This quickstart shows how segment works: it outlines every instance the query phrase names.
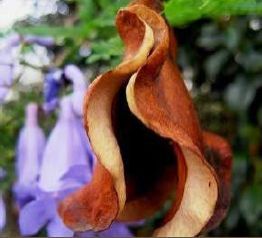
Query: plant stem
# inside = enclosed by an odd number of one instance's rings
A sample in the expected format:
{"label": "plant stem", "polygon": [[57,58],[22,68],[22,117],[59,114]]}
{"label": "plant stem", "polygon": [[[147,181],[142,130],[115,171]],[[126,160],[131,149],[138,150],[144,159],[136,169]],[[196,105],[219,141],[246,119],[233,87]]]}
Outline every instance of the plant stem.
{"label": "plant stem", "polygon": [[158,12],[161,12],[163,8],[162,0],[132,0],[130,4],[131,5],[137,4],[141,4],[145,5]]}

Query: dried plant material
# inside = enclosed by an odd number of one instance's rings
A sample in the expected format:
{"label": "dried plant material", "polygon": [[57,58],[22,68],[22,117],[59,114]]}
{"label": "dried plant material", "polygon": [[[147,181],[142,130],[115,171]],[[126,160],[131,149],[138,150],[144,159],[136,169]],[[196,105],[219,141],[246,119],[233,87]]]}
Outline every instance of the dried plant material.
{"label": "dried plant material", "polygon": [[[74,230],[80,231],[84,231],[88,230],[92,228],[95,231],[103,230],[107,228],[112,222],[112,221],[116,216],[118,212],[118,201],[117,194],[115,190],[111,175],[102,165],[98,162],[95,169],[93,178],[91,182],[88,186],[84,187],[68,198],[64,201],[63,206],[59,206],[59,213],[64,219],[64,223]],[[75,226],[71,226],[72,223]]]}
{"label": "dried plant material", "polygon": [[[126,46],[123,62],[113,70],[106,73],[98,77],[92,84],[89,89],[86,99],[86,103],[84,108],[85,112],[85,121],[91,143],[98,160],[110,174],[114,185],[112,193],[116,190],[118,207],[120,211],[123,209],[126,199],[126,190],[123,165],[119,147],[115,137],[112,125],[111,112],[114,98],[123,84],[127,81],[131,74],[137,70],[140,65],[144,63],[153,45],[154,40],[151,28],[134,14],[125,10],[121,10],[118,14],[116,21],[120,35]],[[66,225],[74,230],[81,231],[89,229],[98,230],[106,223],[109,226],[118,213],[114,214],[106,221],[101,221],[102,224],[89,224],[90,213],[83,208],[89,207],[89,204],[82,205],[82,214],[87,213],[79,225],[79,214],[77,214],[69,207],[74,206],[74,198],[69,198],[64,201],[60,207],[59,212]],[[86,198],[93,193],[92,189],[84,190]],[[95,207],[103,206],[103,204],[99,204]],[[97,190],[98,194],[100,189],[98,186]],[[94,202],[104,202],[100,200]],[[101,213],[106,212],[102,210]],[[102,184],[100,186],[106,186]]]}
{"label": "dried plant material", "polygon": [[[149,217],[159,210],[168,199],[175,197],[172,207],[164,219],[162,226],[155,231],[156,236],[194,236],[200,233],[210,220],[221,207],[219,199],[222,195],[215,170],[220,168],[210,166],[205,157],[205,144],[216,150],[220,151],[216,143],[203,136],[193,104],[175,63],[176,53],[176,46],[175,39],[171,30],[159,13],[159,6],[157,1],[145,0],[137,0],[125,8],[119,11],[116,20],[119,33],[125,45],[123,62],[114,69],[99,76],[91,85],[87,93],[84,106],[85,112],[85,125],[94,152],[97,158],[97,165],[99,169],[95,170],[93,181],[61,203],[59,211],[66,225],[75,230],[80,231],[88,229],[98,230],[105,229],[116,219],[128,221],[132,221]],[[231,178],[225,178],[226,184]],[[103,173],[98,172],[103,168]]]}
{"label": "dried plant material", "polygon": [[203,135],[205,147],[205,154],[208,161],[213,167],[216,171],[218,180],[219,188],[219,194],[216,206],[215,211],[212,217],[209,221],[204,230],[207,231],[217,227],[220,223],[225,217],[230,203],[231,187],[232,158],[232,154],[231,149],[227,141],[221,137],[212,133],[208,132],[204,132]]}

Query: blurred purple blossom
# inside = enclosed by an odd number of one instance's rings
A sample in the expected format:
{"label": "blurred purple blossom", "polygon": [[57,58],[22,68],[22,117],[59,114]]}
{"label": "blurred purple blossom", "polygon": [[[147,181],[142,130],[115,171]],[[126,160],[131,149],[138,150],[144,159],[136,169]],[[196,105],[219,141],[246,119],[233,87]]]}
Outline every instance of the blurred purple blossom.
{"label": "blurred purple blossom", "polygon": [[[70,64],[72,65],[67,65],[64,69],[64,75],[67,81],[68,79],[73,85],[73,91],[71,95],[69,95],[72,104],[72,108],[75,115],[77,117],[79,129],[79,134],[81,137],[83,141],[87,146],[87,152],[90,158],[94,157],[93,156],[90,152],[91,150],[88,138],[84,129],[83,124],[83,107],[84,97],[87,87],[87,85],[84,78],[84,75],[80,69],[75,65]],[[92,168],[93,163],[93,159],[89,160]]]}
{"label": "blurred purple blossom", "polygon": [[[94,157],[91,151],[90,145],[82,123],[83,116],[82,107],[84,94],[86,87],[83,74],[76,66],[70,65],[65,68],[65,78],[73,83],[73,93],[63,98],[60,102],[60,112],[58,120],[48,139],[43,157],[38,184],[38,189],[34,190],[35,198],[23,207],[20,212],[19,223],[22,235],[33,235],[38,233],[42,228],[46,227],[48,236],[53,237],[61,236],[66,237],[71,237],[75,234],[63,224],[56,209],[59,201],[91,180]],[[107,230],[99,233],[91,231],[77,234],[83,237],[92,237],[96,236],[101,237],[105,236],[128,237],[132,236],[127,226],[121,223],[115,223]]]}
{"label": "blurred purple blossom", "polygon": [[2,42],[2,47],[0,48],[5,49],[10,49],[19,45],[21,41],[21,36],[19,34],[15,33],[11,33],[11,34],[5,37]]}
{"label": "blurred purple blossom", "polygon": [[[3,103],[9,91],[9,88],[12,84],[14,79],[13,66],[12,47],[14,47],[17,40],[12,36],[8,37],[10,38],[6,38],[4,44],[0,50],[0,103]],[[17,38],[16,35],[15,38]]]}
{"label": "blurred purple blossom", "polygon": [[42,108],[46,114],[48,114],[55,110],[58,106],[59,104],[59,100],[58,98],[54,98],[54,99],[47,103],[44,103],[42,106]]}
{"label": "blurred purple blossom", "polygon": [[[91,175],[91,169],[89,160],[93,159],[88,143],[87,136],[84,137],[83,132],[84,130],[81,122],[74,113],[72,106],[71,97],[67,96],[62,99],[60,105],[61,108],[58,120],[54,128],[49,137],[43,157],[38,186],[38,190],[35,194],[35,199],[23,207],[20,213],[19,221],[21,233],[23,235],[33,235],[46,226],[48,234],[48,236],[53,237],[61,236],[65,237],[74,235],[72,231],[65,227],[56,210],[57,203],[65,196],[74,191],[83,183],[76,178],[64,178],[64,174],[68,172],[70,168],[76,165],[81,166],[85,166],[85,172],[90,179]],[[36,219],[40,214],[43,214],[41,219]],[[31,226],[33,222],[35,226]]]}
{"label": "blurred purple blossom", "polygon": [[72,65],[68,65],[64,68],[64,72],[66,79],[67,79],[73,83],[74,90],[80,89],[81,90],[86,88],[86,85],[83,73],[82,72],[76,65],[70,64]]}
{"label": "blurred purple blossom", "polygon": [[11,86],[11,85],[13,81],[13,59],[11,53],[9,49],[4,49],[0,51],[0,86],[4,86],[6,87]]}
{"label": "blurred purple blossom", "polygon": [[53,37],[45,36],[28,35],[23,37],[25,38],[23,39],[26,44],[37,44],[41,46],[48,47],[54,46],[55,45],[55,41]]}
{"label": "blurred purple blossom", "polygon": [[83,100],[86,88],[86,84],[83,73],[81,71],[77,66],[73,65],[67,65],[63,71],[56,69],[51,70],[50,72],[46,74],[44,82],[44,99],[45,101],[43,107],[44,111],[48,113],[54,110],[58,106],[59,102],[59,92],[63,85],[69,82],[73,88],[73,93],[70,95],[74,112],[77,116],[82,117],[83,113]]}
{"label": "blurred purple blossom", "polygon": [[124,223],[116,222],[114,222],[110,227],[110,228],[106,230],[101,232],[97,232],[98,237],[133,237],[133,235],[128,228]]}
{"label": "blurred purple blossom", "polygon": [[6,38],[6,47],[9,48],[15,47],[19,45],[21,41],[21,36],[19,34],[15,33],[14,33],[10,35]]}
{"label": "blurred purple blossom", "polygon": [[17,145],[16,158],[16,167],[17,181],[14,187],[14,191],[17,202],[20,207],[24,205],[28,200],[32,199],[33,194],[36,189],[37,184],[39,175],[39,172],[45,146],[45,136],[42,130],[38,124],[38,115],[37,113],[38,109],[37,104],[33,103],[29,103],[26,108],[25,123],[19,134]]}
{"label": "blurred purple blossom", "polygon": [[[7,64],[7,62],[5,65],[5,63],[0,61],[0,86],[5,87],[10,87],[13,81],[13,68],[11,64]],[[0,57],[1,57],[5,57],[1,55],[1,53],[0,52]],[[1,61],[1,58],[0,59]]]}
{"label": "blurred purple blossom", "polygon": [[89,148],[87,142],[83,136],[83,126],[80,120],[79,121],[73,112],[72,108],[72,104],[69,96],[62,99],[60,104],[61,108],[59,117],[54,129],[51,133],[48,140],[44,154],[42,167],[40,173],[39,186],[42,190],[47,191],[56,191],[61,187],[65,188],[61,179],[64,174],[68,171],[68,169],[74,165],[85,165],[90,154],[90,152],[88,153]]}
{"label": "blurred purple blossom", "polygon": [[[26,236],[34,235],[38,233],[42,228],[47,227],[47,232],[49,237],[73,237],[73,232],[64,225],[61,220],[58,216],[56,209],[58,200],[59,200],[59,195],[58,197],[59,192],[55,193],[48,193],[40,192],[36,199],[27,204],[23,208],[20,212],[19,223],[21,235]],[[70,191],[66,192],[67,193]]]}
{"label": "blurred purple blossom", "polygon": [[73,92],[71,96],[72,98],[73,109],[77,115],[82,116],[83,114],[83,101],[86,88],[87,87],[84,76],[80,69],[77,66],[73,65],[67,65],[64,69],[64,74],[67,80],[71,81],[73,85]]}
{"label": "blurred purple blossom", "polygon": [[6,211],[4,202],[2,194],[0,192],[0,231],[2,231],[5,226],[6,222]]}
{"label": "blurred purple blossom", "polygon": [[91,172],[91,168],[90,171],[90,173],[86,172],[89,171],[89,167],[86,165],[73,165],[75,166],[71,166],[67,172],[62,176],[62,179],[67,182],[67,181],[71,181],[74,180],[80,183],[78,184],[81,186],[82,186],[90,181],[92,176]]}
{"label": "blurred purple blossom", "polygon": [[90,231],[82,232],[78,232],[76,233],[76,237],[114,237],[134,237],[134,236],[130,231],[128,227],[128,226],[123,223],[119,222],[114,222],[109,228],[103,231],[99,232]]}
{"label": "blurred purple blossom", "polygon": [[59,101],[58,97],[59,95],[59,91],[63,83],[62,80],[62,71],[59,69],[54,69],[45,75],[44,84],[44,103],[43,107],[44,111],[48,113],[54,110],[58,105]]}
{"label": "blurred purple blossom", "polygon": [[13,71],[14,59],[12,53],[13,48],[19,45],[20,41],[20,36],[17,34],[13,34],[4,39],[4,43],[2,45],[0,49],[0,86],[7,86],[5,87],[11,86],[11,85],[13,81]]}

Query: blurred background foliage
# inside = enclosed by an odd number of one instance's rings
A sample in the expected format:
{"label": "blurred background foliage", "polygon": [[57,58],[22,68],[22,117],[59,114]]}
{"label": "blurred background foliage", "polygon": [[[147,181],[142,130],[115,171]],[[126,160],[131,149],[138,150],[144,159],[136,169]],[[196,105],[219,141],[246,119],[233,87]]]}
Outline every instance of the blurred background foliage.
{"label": "blurred background foliage", "polygon": [[[166,1],[164,13],[174,28],[178,44],[178,62],[186,84],[194,100],[199,113],[202,125],[205,129],[210,130],[228,138],[234,151],[232,199],[231,206],[227,217],[220,227],[210,233],[210,235],[221,236],[257,236],[262,234],[262,137],[261,133],[262,123],[262,34],[261,1],[238,1],[238,10],[231,8],[231,13],[237,13],[241,15],[252,12],[257,14],[242,16],[229,16],[230,12],[221,12],[225,2],[229,4],[235,1],[230,1],[202,0],[200,5],[187,1],[193,8],[185,7],[185,1],[179,0]],[[12,28],[22,34],[31,34],[53,36],[56,40],[57,45],[50,50],[49,55],[52,60],[48,67],[61,67],[68,63],[75,63],[83,69],[91,80],[100,72],[112,67],[120,61],[123,46],[116,32],[114,21],[115,14],[120,7],[127,4],[128,0],[99,0],[95,1],[87,0],[73,0],[63,1],[56,1],[57,10],[54,14],[45,15],[36,20],[30,17],[18,22]],[[19,128],[23,125],[24,113],[24,106],[30,101],[42,102],[42,83],[25,89],[16,85],[20,100],[15,100],[0,106],[0,166],[8,171],[8,175],[0,186],[0,190],[9,191],[14,177],[14,166],[15,144]],[[55,120],[55,114],[47,121],[42,114],[40,123],[47,132],[51,129]],[[149,221],[146,227],[137,231],[139,236],[145,234],[153,223]],[[30,47],[24,46],[21,52],[30,51]]]}

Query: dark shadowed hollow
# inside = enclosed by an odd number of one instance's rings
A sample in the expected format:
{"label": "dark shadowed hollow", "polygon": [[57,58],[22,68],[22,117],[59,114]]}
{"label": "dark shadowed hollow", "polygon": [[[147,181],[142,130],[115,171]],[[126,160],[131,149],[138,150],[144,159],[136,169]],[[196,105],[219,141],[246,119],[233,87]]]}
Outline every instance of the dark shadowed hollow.
{"label": "dark shadowed hollow", "polygon": [[[113,125],[115,133],[120,149],[124,165],[126,185],[127,185],[127,202],[137,197],[146,196],[159,185],[159,181],[165,182],[166,177],[168,173],[174,173],[172,177],[176,177],[175,169],[176,169],[176,160],[172,143],[167,139],[161,137],[143,125],[143,123],[136,118],[129,109],[126,97],[126,85],[123,85],[121,89],[115,97],[112,112]],[[170,172],[170,168],[174,168],[171,172]]]}

